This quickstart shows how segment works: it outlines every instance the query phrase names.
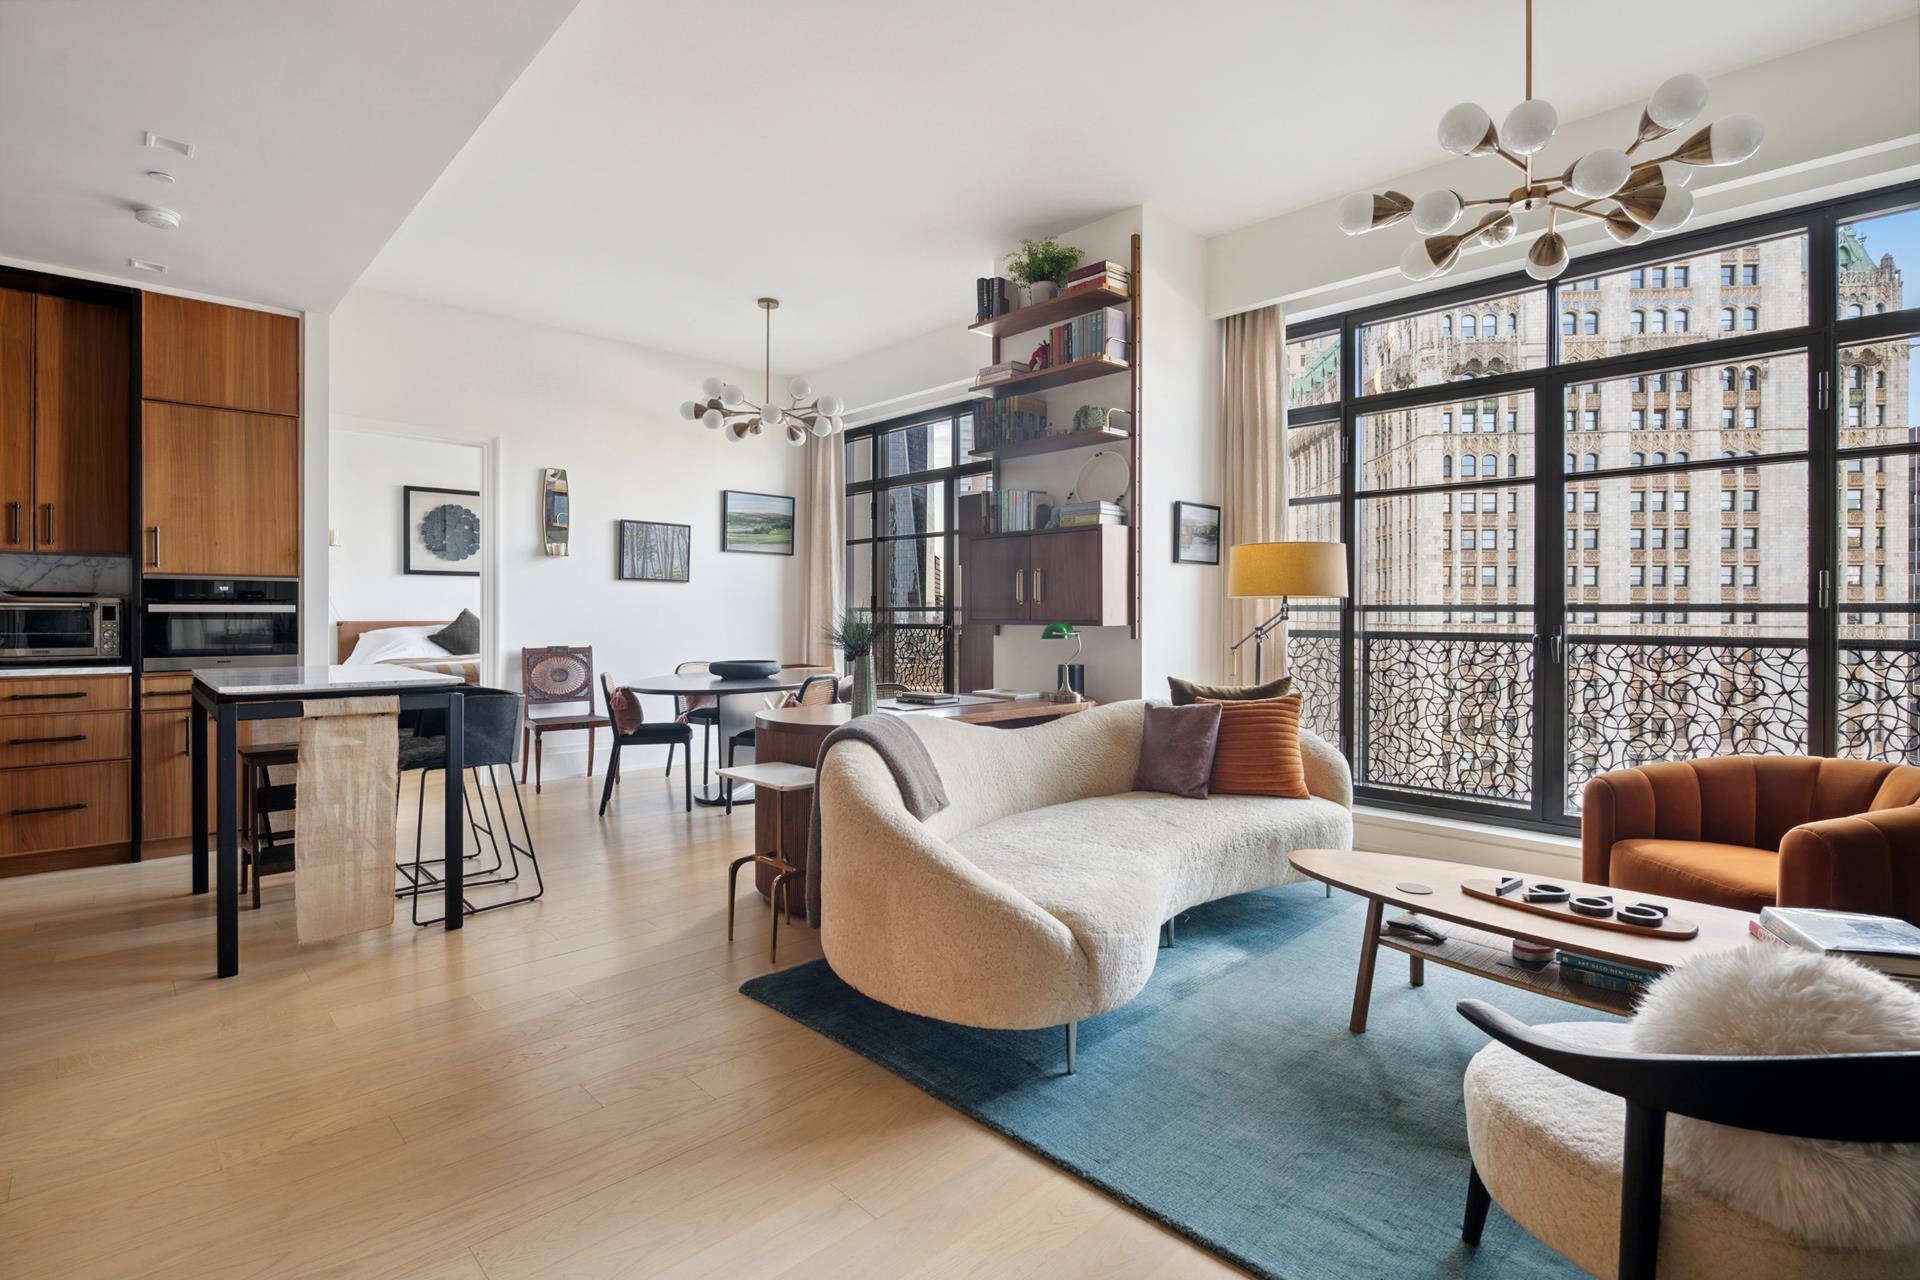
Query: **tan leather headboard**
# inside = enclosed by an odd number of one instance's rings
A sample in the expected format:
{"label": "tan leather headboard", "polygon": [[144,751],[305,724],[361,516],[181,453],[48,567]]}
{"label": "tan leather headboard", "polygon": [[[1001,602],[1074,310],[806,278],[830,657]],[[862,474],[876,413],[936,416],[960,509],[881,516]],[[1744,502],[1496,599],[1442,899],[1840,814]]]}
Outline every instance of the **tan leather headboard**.
{"label": "tan leather headboard", "polygon": [[452,619],[407,621],[401,620],[350,621],[343,620],[336,623],[335,664],[343,663],[353,650],[359,639],[366,632],[385,628],[430,626],[443,627],[451,623]]}

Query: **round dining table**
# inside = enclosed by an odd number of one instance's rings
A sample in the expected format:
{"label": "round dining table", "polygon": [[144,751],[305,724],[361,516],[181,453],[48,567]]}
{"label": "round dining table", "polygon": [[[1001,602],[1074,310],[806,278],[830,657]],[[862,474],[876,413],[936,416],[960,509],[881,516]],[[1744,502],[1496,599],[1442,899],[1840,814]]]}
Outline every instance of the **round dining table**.
{"label": "round dining table", "polygon": [[[713,696],[719,709],[719,740],[724,764],[726,746],[736,734],[754,729],[756,713],[766,705],[761,701],[745,702],[737,712],[732,705],[742,695],[779,695],[798,690],[809,677],[829,671],[825,667],[785,667],[769,677],[746,679],[728,679],[706,674],[669,674],[622,681],[621,687],[635,694],[682,698]],[[710,807],[728,802],[721,783],[715,782],[693,788],[695,802]],[[731,801],[733,805],[753,804],[753,787],[735,786]],[[692,755],[690,746],[687,753],[690,768]]]}

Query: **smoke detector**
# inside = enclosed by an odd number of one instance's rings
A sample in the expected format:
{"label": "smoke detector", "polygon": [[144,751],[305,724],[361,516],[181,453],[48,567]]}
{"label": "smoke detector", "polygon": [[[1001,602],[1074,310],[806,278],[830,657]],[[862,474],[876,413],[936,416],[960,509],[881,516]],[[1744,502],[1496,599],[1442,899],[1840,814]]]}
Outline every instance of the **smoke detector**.
{"label": "smoke detector", "polygon": [[181,224],[181,216],[178,212],[161,207],[143,206],[135,209],[134,214],[137,221],[149,227],[170,230],[178,229]]}

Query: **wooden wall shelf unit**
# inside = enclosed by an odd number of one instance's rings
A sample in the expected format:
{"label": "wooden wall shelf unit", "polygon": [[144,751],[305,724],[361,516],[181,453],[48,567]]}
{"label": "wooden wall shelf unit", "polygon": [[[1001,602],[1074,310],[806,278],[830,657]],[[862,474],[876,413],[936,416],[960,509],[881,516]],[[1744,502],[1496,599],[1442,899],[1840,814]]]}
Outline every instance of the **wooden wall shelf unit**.
{"label": "wooden wall shelf unit", "polygon": [[1127,305],[1131,300],[1131,294],[1102,287],[1058,296],[1045,302],[1029,305],[969,326],[970,331],[996,337],[1048,328],[1108,306]]}
{"label": "wooden wall shelf unit", "polygon": [[975,395],[991,396],[1011,392],[1033,392],[1125,372],[1130,368],[1129,362],[1104,356],[1094,356],[1013,376],[996,383],[974,386],[970,389]]}
{"label": "wooden wall shelf unit", "polygon": [[1130,443],[1130,433],[1102,428],[1095,428],[1044,436],[1010,442],[995,449],[975,449],[969,455],[975,458],[996,458],[1004,460],[1068,450],[1112,445],[1125,446]]}

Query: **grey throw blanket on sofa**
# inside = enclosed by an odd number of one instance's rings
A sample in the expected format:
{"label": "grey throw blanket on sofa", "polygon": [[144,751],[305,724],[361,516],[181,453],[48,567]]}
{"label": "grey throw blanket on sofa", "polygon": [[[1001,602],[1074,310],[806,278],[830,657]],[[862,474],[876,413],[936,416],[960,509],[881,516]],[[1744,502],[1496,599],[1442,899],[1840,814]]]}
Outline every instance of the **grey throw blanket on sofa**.
{"label": "grey throw blanket on sofa", "polygon": [[[842,742],[862,742],[874,749],[888,766],[909,814],[921,820],[948,807],[949,799],[929,751],[902,715],[872,714],[850,720],[826,736],[815,767],[823,772],[829,751]],[[809,829],[806,862],[806,913],[811,926],[819,928],[821,919],[822,793],[816,784]]]}

